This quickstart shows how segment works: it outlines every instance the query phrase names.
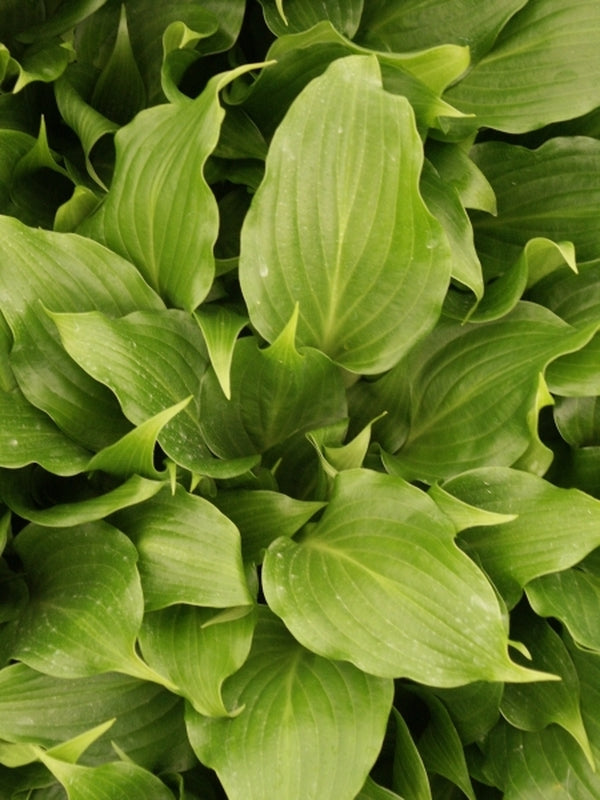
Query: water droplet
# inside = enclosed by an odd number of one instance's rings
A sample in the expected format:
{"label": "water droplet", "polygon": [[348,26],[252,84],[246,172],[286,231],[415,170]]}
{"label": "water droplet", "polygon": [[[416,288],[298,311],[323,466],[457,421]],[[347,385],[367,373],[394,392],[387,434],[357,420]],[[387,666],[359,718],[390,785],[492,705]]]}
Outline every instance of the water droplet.
{"label": "water droplet", "polygon": [[19,443],[17,439],[15,438],[8,440],[8,445],[12,447],[17,447]]}

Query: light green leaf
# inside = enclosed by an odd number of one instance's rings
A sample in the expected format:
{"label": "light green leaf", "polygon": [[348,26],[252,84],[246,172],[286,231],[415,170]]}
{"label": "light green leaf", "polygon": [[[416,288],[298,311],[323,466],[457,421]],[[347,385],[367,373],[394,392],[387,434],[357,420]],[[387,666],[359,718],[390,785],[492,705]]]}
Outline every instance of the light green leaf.
{"label": "light green leaf", "polygon": [[73,232],[87,216],[89,216],[97,207],[100,201],[98,195],[90,189],[84,186],[76,186],[71,197],[62,204],[57,210],[55,215],[53,229],[59,232]]}
{"label": "light green leaf", "polygon": [[204,438],[212,451],[223,458],[244,456],[265,451],[294,435],[345,417],[347,412],[343,379],[339,369],[321,352],[311,347],[296,348],[295,343],[298,312],[297,306],[289,322],[271,346],[260,349],[255,337],[244,337],[237,342],[234,348],[231,375],[231,401],[225,401],[214,372],[208,372],[203,381],[200,404],[202,411],[201,425]]}
{"label": "light green leaf", "polygon": [[153,610],[180,603],[219,608],[252,604],[242,564],[239,533],[234,524],[205,499],[188,493],[181,487],[177,487],[175,495],[165,491],[142,505],[133,512],[124,511],[115,518],[116,523],[133,541],[139,553],[139,569],[143,587],[146,610]]}
{"label": "light green leaf", "polygon": [[89,457],[89,453],[62,433],[52,420],[43,412],[29,403],[17,386],[10,391],[0,391],[0,466],[14,469],[33,463],[38,463],[48,471],[61,475],[72,475],[85,470]]}
{"label": "light green leaf", "polygon": [[[201,427],[199,400],[201,379],[208,362],[202,333],[189,314],[172,309],[159,312],[138,312],[119,319],[111,319],[99,313],[65,314],[52,314],[63,345],[71,357],[95,380],[109,387],[117,397],[125,414],[136,426],[190,397],[192,401],[161,430],[159,443],[170,458],[178,464],[198,474],[225,477],[243,473],[256,462],[252,457],[224,462],[214,458],[204,443]],[[95,344],[102,340],[103,348],[100,352]]]}
{"label": "light green leaf", "polygon": [[516,514],[516,519],[497,526],[475,527],[461,534],[461,541],[466,550],[481,563],[503,595],[515,600],[519,597],[523,586],[538,576],[563,570],[575,564],[600,544],[600,502],[575,489],[561,489],[536,476],[521,471],[498,467],[480,468],[442,483],[444,490],[466,502],[489,511]]}
{"label": "light green leaf", "polygon": [[21,91],[29,84],[36,81],[50,83],[57,79],[65,70],[70,62],[74,57],[74,52],[71,44],[58,38],[48,38],[30,45],[19,57],[19,61],[15,63],[18,75],[12,90],[15,94]]}
{"label": "light green leaf", "polygon": [[523,641],[532,657],[532,665],[539,669],[549,671],[560,676],[561,680],[552,684],[506,685],[500,706],[501,713],[514,727],[529,731],[539,731],[554,723],[565,729],[580,746],[591,766],[595,770],[594,759],[581,713],[579,683],[576,670],[564,644],[548,623],[530,613],[513,615],[511,634]]}
{"label": "light green leaf", "polygon": [[76,763],[85,752],[91,745],[114,725],[115,718],[106,721],[66,741],[54,746],[46,752],[50,756],[71,763]]}
{"label": "light green leaf", "polygon": [[478,526],[497,525],[516,519],[517,514],[504,514],[486,510],[467,503],[444,489],[437,483],[428,489],[428,494],[435,502],[438,507],[453,523],[457,533],[467,528]]}
{"label": "light green leaf", "polygon": [[478,60],[491,46],[498,33],[513,14],[526,4],[525,0],[445,0],[441,4],[435,0],[403,0],[402,4],[391,0],[370,0],[365,5],[358,38],[371,46],[384,50],[403,52],[422,49],[450,42],[469,46],[474,60]]}
{"label": "light green leaf", "polygon": [[[53,487],[51,477],[32,466],[21,472],[3,471],[0,495],[8,507],[23,518],[44,526],[56,528],[77,525],[100,520],[121,509],[147,501],[163,488],[166,482],[147,479],[134,474],[125,482],[113,488],[114,484],[110,483],[108,489],[102,493],[104,485],[90,487],[88,476],[82,476],[70,483],[65,483],[62,488],[64,492],[70,499],[66,502],[61,502],[60,488]],[[58,499],[53,493],[53,488],[58,490]],[[43,501],[54,504],[44,507]]]}
{"label": "light green leaf", "polygon": [[143,665],[135,653],[135,639],[142,620],[143,596],[136,567],[137,553],[128,538],[104,521],[83,526],[53,530],[30,524],[15,540],[15,548],[24,565],[30,595],[29,600],[18,621],[16,641],[13,657],[42,672],[59,677],[83,677],[112,670],[144,675]]}
{"label": "light green leaf", "polygon": [[4,738],[12,742],[31,742],[50,748],[81,734],[108,719],[116,718],[116,722],[108,733],[89,748],[81,760],[88,765],[96,765],[114,758],[113,742],[139,764],[151,770],[181,769],[190,764],[191,753],[183,724],[182,700],[155,684],[116,673],[108,673],[82,678],[57,678],[40,673],[21,663],[16,663],[0,671],[0,723]]}
{"label": "light green leaf", "polygon": [[600,574],[576,567],[570,569],[542,576],[531,581],[525,588],[528,599],[535,612],[542,617],[552,617],[561,621],[579,646],[600,652],[600,617],[597,612],[600,601]]}
{"label": "light green leaf", "polygon": [[188,405],[191,396],[155,415],[139,425],[133,430],[129,432],[117,442],[98,452],[89,462],[87,466],[88,471],[100,470],[121,479],[126,479],[135,474],[154,480],[163,480],[166,476],[166,470],[158,471],[154,465],[154,452],[158,436],[165,425]]}
{"label": "light green leaf", "polygon": [[[496,195],[498,214],[494,217],[476,212],[472,215],[477,250],[488,278],[501,274],[518,259],[525,244],[532,238],[541,237],[557,242],[573,242],[578,263],[598,257],[599,235],[593,223],[600,211],[600,183],[597,166],[600,161],[600,141],[586,137],[562,137],[549,140],[535,150],[502,142],[488,142],[476,145],[471,152],[471,157],[488,179]],[[536,92],[540,93],[540,86],[536,84]]]}
{"label": "light green leaf", "polygon": [[365,0],[329,0],[326,4],[317,0],[296,0],[285,4],[285,20],[279,9],[282,4],[281,0],[260,0],[266,22],[272,32],[279,36],[306,30],[323,20],[329,20],[333,26],[348,38],[352,38],[358,28]]}
{"label": "light green leaf", "polygon": [[225,680],[242,666],[248,656],[255,625],[255,617],[248,607],[244,615],[231,620],[219,621],[214,609],[202,608],[180,604],[159,611],[155,611],[145,615],[139,638],[141,649],[146,662],[176,688],[177,692],[187,699],[198,713],[210,717],[232,716],[242,712],[241,708],[226,708],[222,696],[222,687]]}
{"label": "light green leaf", "polygon": [[414,800],[432,800],[431,790],[427,773],[421,757],[406,722],[394,707],[392,714],[395,730],[395,741],[393,763],[393,785],[395,790],[400,792],[402,796]]}
{"label": "light green leaf", "polygon": [[519,303],[511,313],[498,320],[481,324],[462,324],[458,321],[442,320],[430,336],[410,352],[407,358],[370,389],[380,400],[376,410],[387,410],[389,415],[380,422],[380,441],[386,450],[395,451],[396,455],[384,457],[385,468],[410,480],[417,479],[429,482],[480,466],[513,464],[537,439],[537,416],[540,407],[548,403],[548,394],[540,377],[551,360],[586,343],[594,331],[569,327],[545,308],[529,303]]}
{"label": "light green leaf", "polygon": [[163,56],[161,71],[161,85],[163,92],[168,100],[173,103],[180,101],[186,97],[177,87],[186,70],[201,56],[194,48],[199,41],[217,32],[219,26],[218,19],[208,17],[200,30],[196,29],[192,30],[184,22],[177,20],[172,22],[166,27],[162,36]]}
{"label": "light green leaf", "polygon": [[599,693],[600,657],[598,653],[582,650],[571,641],[569,636],[565,634],[563,638],[576,668],[579,679],[581,698],[581,708],[585,727],[589,734],[590,741],[596,762],[600,759],[600,732],[598,711],[600,699]]}
{"label": "light green leaf", "polygon": [[554,419],[562,438],[573,447],[596,446],[600,444],[600,397],[570,397],[562,398],[558,397],[556,401],[554,411]]}
{"label": "light green leaf", "polygon": [[148,282],[168,303],[191,311],[206,297],[215,275],[213,248],[218,232],[218,210],[216,200],[203,175],[204,165],[217,143],[224,112],[219,103],[219,91],[232,80],[250,69],[247,64],[235,70],[212,78],[201,95],[193,101],[157,106],[143,111],[128,125],[120,129],[115,138],[117,157],[114,178],[104,204],[82,227],[82,232],[103,243],[135,264]]}
{"label": "light green leaf", "polygon": [[[65,433],[82,445],[96,451],[123,435],[130,427],[119,411],[118,405],[109,391],[85,374],[64,351],[53,324],[44,310],[44,306],[54,311],[83,311],[97,309],[116,317],[137,309],[162,308],[163,304],[144,282],[137,271],[120,257],[91,241],[74,234],[63,234],[31,229],[8,217],[0,217],[0,304],[14,338],[11,364],[22,392],[31,403],[47,413]],[[98,352],[97,339],[92,347]]]}
{"label": "light green leaf", "polygon": [[281,536],[291,537],[313,516],[327,504],[323,502],[294,499],[281,492],[265,490],[253,490],[236,489],[220,492],[211,500],[240,530],[242,542],[242,551],[245,561],[251,563],[262,563],[264,551],[273,541]]}
{"label": "light green leaf", "polygon": [[485,126],[512,133],[534,130],[550,123],[575,117],[592,110],[599,104],[600,55],[596,33],[600,18],[600,8],[594,0],[581,0],[567,4],[559,0],[538,0],[534,3],[515,2],[512,6],[524,6],[503,29],[493,47],[463,80],[447,92],[446,97],[451,104],[464,111],[476,114],[478,127]]}
{"label": "light green leaf", "polygon": [[204,337],[213,369],[226,398],[231,400],[231,389],[230,372],[236,340],[239,334],[248,322],[247,318],[222,305],[212,306],[207,304],[193,314],[199,325]]}
{"label": "light green leaf", "polygon": [[190,740],[201,762],[215,770],[230,800],[262,800],[266,797],[276,797],[280,800],[305,800],[309,797],[330,800],[354,797],[360,790],[381,746],[392,699],[392,682],[367,675],[349,664],[329,661],[305,650],[287,632],[281,622],[264,609],[258,622],[249,658],[238,672],[226,681],[223,694],[225,703],[230,708],[243,707],[243,711],[234,718],[210,719],[199,715],[188,706],[186,718]]}
{"label": "light green leaf", "polygon": [[410,106],[404,98],[388,94],[381,88],[379,68],[375,57],[350,57],[335,61],[322,76],[314,80],[294,102],[273,139],[267,159],[267,173],[254,198],[242,229],[240,279],[252,323],[268,341],[275,341],[299,303],[298,344],[316,347],[353,372],[377,373],[392,366],[434,324],[440,312],[450,273],[450,255],[441,227],[424,207],[417,188],[423,155]]}
{"label": "light green leaf", "polygon": [[301,644],[326,657],[349,660],[368,673],[390,677],[407,677],[433,686],[454,686],[480,679],[526,681],[548,677],[516,666],[508,657],[508,641],[497,596],[481,571],[454,545],[454,527],[425,493],[398,478],[365,470],[348,470],[337,475],[330,503],[319,522],[310,528],[299,543],[282,538],[270,545],[263,564],[263,588],[267,601]]}
{"label": "light green leaf", "polygon": [[377,784],[369,777],[368,777],[361,791],[354,800],[402,800],[402,798],[394,792]]}
{"label": "light green leaf", "polygon": [[69,800],[104,800],[109,797],[113,800],[149,800],[174,800],[173,795],[157,777],[136,764],[128,762],[117,762],[107,763],[94,767],[87,767],[75,764],[71,764],[42,753],[40,759],[65,788]]}

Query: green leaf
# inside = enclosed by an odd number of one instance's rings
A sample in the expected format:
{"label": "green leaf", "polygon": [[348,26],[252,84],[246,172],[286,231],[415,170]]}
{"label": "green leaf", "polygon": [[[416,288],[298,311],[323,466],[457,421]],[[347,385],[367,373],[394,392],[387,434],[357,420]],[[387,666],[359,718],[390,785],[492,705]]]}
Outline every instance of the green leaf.
{"label": "green leaf", "polygon": [[59,8],[55,10],[51,17],[36,24],[31,24],[19,34],[19,41],[30,42],[62,34],[69,30],[103,6],[106,0],[71,0],[61,3]]}
{"label": "green leaf", "polygon": [[445,689],[436,689],[435,694],[443,701],[449,712],[453,723],[460,736],[462,743],[467,744],[482,740],[496,724],[500,716],[499,707],[504,688],[504,684],[479,681],[460,687]]}
{"label": "green leaf", "polygon": [[115,718],[106,721],[93,728],[88,730],[69,740],[56,745],[47,751],[49,756],[71,763],[76,763],[90,746],[113,726]]}
{"label": "green leaf", "polygon": [[188,493],[181,487],[177,487],[175,495],[165,491],[133,511],[125,511],[116,517],[115,522],[133,541],[139,553],[139,569],[143,587],[146,610],[153,610],[180,603],[217,608],[252,604],[242,564],[239,533],[234,524],[205,499]]}
{"label": "green leaf", "polygon": [[218,232],[218,210],[216,200],[203,175],[204,165],[217,143],[224,112],[219,103],[219,91],[232,80],[250,68],[245,66],[211,79],[197,100],[153,107],[142,112],[114,136],[117,156],[114,178],[104,204],[82,227],[82,232],[106,245],[135,264],[148,282],[168,303],[191,311],[206,297],[215,275],[213,248]]}
{"label": "green leaf", "polygon": [[[532,288],[532,298],[545,305],[575,327],[584,327],[589,324],[597,324],[600,305],[600,285],[598,281],[600,265],[597,261],[580,265],[578,275],[564,270],[558,270]],[[577,351],[557,359],[556,363],[548,370],[548,380],[552,390],[561,395],[569,397],[577,397],[583,395],[596,395],[600,393],[600,379],[597,367],[600,356],[600,337],[597,333],[587,345]]]}
{"label": "green leaf", "polygon": [[241,708],[226,708],[222,696],[222,687],[225,680],[242,666],[248,656],[255,624],[255,618],[252,612],[231,620],[220,621],[213,609],[182,605],[177,605],[145,615],[139,637],[141,649],[145,660],[156,672],[162,675],[175,687],[177,692],[187,699],[198,713],[210,717],[218,717],[235,715],[241,712]]}
{"label": "green leaf", "polygon": [[126,479],[135,474],[151,479],[160,480],[166,478],[166,468],[159,472],[154,465],[154,452],[158,437],[162,429],[180,412],[186,407],[191,398],[187,398],[150,418],[128,433],[117,442],[105,448],[96,454],[89,462],[87,466],[87,470],[101,470],[118,478]]}
{"label": "green leaf", "polygon": [[598,234],[592,222],[597,217],[600,206],[600,186],[596,166],[600,157],[600,141],[586,137],[562,137],[549,140],[535,150],[503,142],[487,142],[476,145],[471,152],[471,157],[488,179],[496,195],[498,212],[496,217],[478,213],[473,215],[476,246],[487,277],[492,277],[502,273],[516,261],[528,240],[535,237],[543,237],[556,242],[573,241],[578,262],[596,258],[598,251]]}
{"label": "green leaf", "polygon": [[112,51],[97,80],[91,99],[91,105],[104,116],[118,124],[123,125],[130,121],[135,115],[145,107],[146,101],[145,87],[137,66],[130,42],[127,20],[126,6],[122,4],[117,34]]}
{"label": "green leaf", "polygon": [[[159,442],[166,453],[176,463],[198,474],[225,477],[243,473],[256,462],[252,457],[224,462],[214,458],[204,443],[200,419],[199,395],[201,379],[208,363],[202,334],[190,315],[182,311],[173,309],[159,312],[138,312],[119,319],[111,319],[99,313],[65,314],[52,314],[63,345],[71,357],[95,380],[109,387],[117,397],[125,415],[135,424],[139,425],[188,398],[192,398],[183,410],[164,426],[159,436]],[[95,345],[99,340],[104,344],[101,352]]]}
{"label": "green leaf", "polygon": [[427,144],[427,156],[445,182],[451,184],[457,191],[464,207],[484,211],[494,216],[497,212],[497,207],[495,193],[486,177],[470,158],[463,145],[451,144],[429,140]]}
{"label": "green leaf", "polygon": [[529,731],[539,731],[554,723],[565,729],[580,746],[591,766],[595,770],[594,759],[581,713],[579,683],[575,667],[564,644],[548,623],[530,613],[514,616],[511,634],[523,641],[532,657],[531,664],[537,668],[559,675],[561,680],[551,684],[506,685],[500,705],[501,714],[515,727]]}
{"label": "green leaf", "polygon": [[74,52],[71,44],[58,38],[48,38],[30,45],[19,57],[19,61],[15,63],[17,70],[17,79],[12,89],[13,93],[18,93],[31,83],[37,81],[50,83],[57,79],[63,73],[74,56]]}
{"label": "green leaf", "polygon": [[24,565],[30,596],[29,602],[18,621],[16,642],[13,657],[40,671],[59,677],[82,677],[114,670],[145,676],[142,663],[135,653],[135,639],[142,620],[143,598],[136,566],[137,554],[131,542],[120,532],[104,521],[72,528],[50,529],[31,524],[15,539],[15,548]]}
{"label": "green leaf", "polygon": [[461,534],[461,541],[466,550],[481,563],[503,595],[516,600],[520,596],[521,588],[535,578],[549,573],[563,570],[575,564],[600,544],[600,502],[575,489],[561,489],[536,476],[521,471],[498,467],[489,467],[472,471],[446,481],[442,485],[447,492],[472,505],[494,512],[517,514],[517,518],[497,526],[474,527]]}
{"label": "green leaf", "polygon": [[594,109],[599,103],[600,54],[598,50],[596,32],[600,17],[600,8],[594,0],[583,0],[565,5],[561,0],[539,0],[535,3],[512,2],[514,7],[525,6],[505,26],[493,47],[463,80],[447,92],[446,99],[461,110],[476,114],[478,127],[485,126],[512,133],[529,131],[559,120],[571,119]]}
{"label": "green leaf", "polygon": [[199,325],[205,340],[212,366],[226,399],[231,399],[231,389],[230,372],[236,341],[239,334],[248,322],[247,318],[236,313],[227,307],[222,305],[217,306],[207,305],[194,313],[195,318]]}
{"label": "green leaf", "polygon": [[62,234],[28,228],[10,217],[0,217],[0,300],[3,313],[14,337],[11,364],[22,392],[31,403],[47,413],[63,431],[77,442],[93,450],[106,446],[125,433],[130,427],[120,414],[117,403],[109,391],[85,374],[65,353],[53,324],[44,310],[44,306],[54,311],[83,311],[95,309],[117,316],[139,309],[162,308],[162,302],[147,286],[132,266],[105,248],[74,234]]}
{"label": "green leaf", "polygon": [[393,762],[393,785],[395,790],[401,793],[403,797],[411,798],[411,800],[433,800],[427,772],[409,729],[405,721],[394,707],[392,714],[395,730],[395,742]]}
{"label": "green leaf", "polygon": [[600,618],[596,612],[600,601],[600,575],[586,569],[573,568],[542,576],[531,581],[526,587],[526,593],[531,606],[539,616],[559,619],[567,628],[569,632],[579,646],[600,652]]}
{"label": "green leaf", "polygon": [[46,754],[41,754],[41,760],[66,789],[69,800],[105,800],[108,796],[117,800],[146,800],[151,797],[155,800],[174,800],[173,795],[157,777],[136,764],[128,762],[117,762],[107,763],[94,767],[88,767],[68,763]]}
{"label": "green leaf", "polygon": [[384,88],[390,83],[392,92],[400,83],[412,98],[417,97],[431,124],[444,109],[450,115],[460,113],[439,98],[440,93],[464,72],[469,64],[469,51],[467,47],[443,44],[430,50],[414,52],[377,52],[353,43],[334,28],[330,22],[324,20],[305,32],[278,37],[269,49],[267,59],[277,62],[262,73],[242,97],[237,99],[267,137],[272,135],[284,116],[291,102],[312,79],[320,76],[333,61],[352,55],[376,56],[382,68]]}
{"label": "green leaf", "polygon": [[410,105],[404,98],[388,94],[381,88],[379,68],[375,57],[350,57],[335,61],[322,76],[314,80],[293,103],[273,139],[267,159],[267,173],[254,198],[242,229],[240,278],[251,321],[268,341],[275,341],[299,303],[298,344],[316,347],[352,372],[377,373],[391,367],[436,322],[450,272],[450,258],[443,231],[422,203],[417,187],[423,156]]}
{"label": "green leaf", "polygon": [[[525,681],[543,679],[543,674],[526,671],[510,661],[507,650],[508,641],[497,596],[481,571],[453,544],[454,528],[425,493],[398,478],[365,470],[348,470],[337,475],[330,503],[320,520],[298,543],[282,538],[270,545],[263,564],[263,589],[268,602],[298,640],[313,651],[330,658],[345,659],[372,674],[391,677],[407,677],[433,686],[454,686],[480,679]],[[381,609],[394,610],[382,615]]]}
{"label": "green leaf", "polygon": [[296,349],[295,340],[298,311],[297,306],[291,319],[271,346],[260,350],[255,337],[246,337],[237,341],[233,354],[231,377],[231,400],[226,402],[214,373],[208,372],[203,381],[201,399],[202,417],[201,424],[204,437],[212,451],[223,458],[245,456],[267,450],[294,435],[345,417],[347,412],[343,380],[339,369],[322,353],[311,347]]}
{"label": "green leaf", "polygon": [[[113,488],[113,484],[103,493],[101,483],[99,489],[101,493],[97,495],[98,488],[89,486],[90,481],[87,476],[78,478],[75,482],[63,485],[63,490],[70,499],[66,502],[61,502],[60,488],[53,484],[52,477],[32,466],[21,472],[3,471],[0,495],[7,506],[24,519],[49,527],[60,527],[77,525],[97,521],[121,509],[147,501],[163,488],[166,481],[159,481],[147,479],[134,474],[125,482]],[[58,488],[58,500],[52,492]],[[44,507],[44,501],[53,503]]]}
{"label": "green leaf", "polygon": [[504,800],[547,800],[551,796],[561,800],[594,800],[600,791],[600,776],[592,770],[578,744],[558,726],[552,725],[537,733],[523,732],[505,723],[499,723],[485,743],[486,758],[484,765],[487,781],[500,788]]}
{"label": "green leaf", "polygon": [[540,377],[549,362],[563,353],[577,349],[588,341],[594,331],[573,329],[543,307],[528,303],[519,303],[511,313],[498,320],[481,324],[462,324],[458,321],[442,320],[428,338],[408,354],[407,358],[370,390],[378,397],[377,409],[390,412],[381,424],[381,444],[397,455],[384,457],[385,468],[410,480],[417,479],[429,482],[480,466],[513,464],[537,438],[537,417],[540,407],[548,404],[548,393]]}
{"label": "green leaf", "polygon": [[481,300],[484,289],[481,265],[475,249],[471,224],[456,189],[447,184],[432,164],[426,160],[422,172],[420,186],[424,201],[431,212],[443,226],[452,252],[451,277],[472,291],[477,301]]}
{"label": "green leaf", "polygon": [[[430,716],[427,726],[418,739],[418,748],[423,760],[424,765],[428,772],[443,776],[460,788],[469,800],[476,800],[468,769],[462,744],[457,731],[449,714],[442,702],[429,693],[416,691],[418,695],[424,700],[428,707]],[[545,681],[542,686],[547,687]]]}
{"label": "green leaf", "polygon": [[354,797],[360,790],[381,746],[392,701],[392,683],[363,673],[348,663],[330,661],[305,650],[290,636],[281,623],[264,609],[258,622],[249,658],[238,672],[226,681],[223,694],[226,706],[244,708],[235,718],[212,719],[200,716],[188,706],[186,718],[191,743],[201,761],[216,771],[230,800],[262,800],[270,796],[285,800],[305,800],[308,796],[331,800]]}
{"label": "green leaf", "polygon": [[384,787],[378,785],[369,777],[368,777],[361,791],[354,800],[402,800],[399,795]]}
{"label": "green leaf", "polygon": [[448,42],[469,46],[474,60],[478,60],[491,46],[498,33],[513,14],[526,4],[525,0],[447,0],[441,5],[433,0],[404,0],[400,4],[392,0],[370,0],[365,5],[358,38],[377,49],[401,52],[423,49]]}
{"label": "green leaf", "polygon": [[0,391],[0,466],[14,469],[33,463],[38,463],[48,471],[61,475],[72,475],[85,470],[89,457],[88,452],[64,435],[48,416],[28,402],[18,387],[14,387],[11,391]]}
{"label": "green leaf", "polygon": [[260,0],[266,22],[272,32],[279,36],[306,30],[323,20],[329,20],[334,27],[348,38],[352,38],[357,31],[364,5],[364,0],[330,0],[325,4],[316,0],[296,0],[285,5],[285,21],[277,6],[282,4],[276,0]]}
{"label": "green leaf", "polygon": [[13,742],[31,742],[50,748],[81,734],[108,719],[117,718],[110,731],[89,748],[81,760],[88,765],[98,765],[114,757],[113,742],[139,764],[151,770],[179,769],[190,763],[191,753],[183,724],[182,700],[155,684],[116,673],[108,673],[82,678],[58,678],[39,673],[20,662],[0,671],[0,723],[4,739]]}
{"label": "green leaf", "polygon": [[240,531],[242,540],[242,551],[245,561],[251,563],[261,563],[265,551],[273,541],[281,536],[292,536],[320,510],[327,504],[322,502],[295,499],[283,493],[266,490],[252,490],[236,489],[229,491],[220,492],[211,500],[227,517],[233,521]]}

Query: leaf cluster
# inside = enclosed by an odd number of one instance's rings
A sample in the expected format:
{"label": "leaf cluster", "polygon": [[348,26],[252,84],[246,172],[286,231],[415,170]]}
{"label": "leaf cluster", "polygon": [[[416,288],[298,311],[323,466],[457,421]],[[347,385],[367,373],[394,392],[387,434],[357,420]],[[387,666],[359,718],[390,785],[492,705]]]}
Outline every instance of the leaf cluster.
{"label": "leaf cluster", "polygon": [[600,6],[593,0],[140,0],[2,0],[0,10],[0,795],[11,800],[449,800],[592,799],[600,796],[600,625],[600,227]]}

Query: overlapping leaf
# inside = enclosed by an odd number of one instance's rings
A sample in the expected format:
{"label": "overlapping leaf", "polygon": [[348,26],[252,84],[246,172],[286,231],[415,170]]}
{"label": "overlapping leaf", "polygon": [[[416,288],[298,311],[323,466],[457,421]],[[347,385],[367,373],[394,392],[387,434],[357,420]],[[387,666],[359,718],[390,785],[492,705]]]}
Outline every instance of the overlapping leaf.
{"label": "overlapping leaf", "polygon": [[[559,120],[571,119],[594,109],[599,103],[600,52],[597,45],[597,27],[600,20],[600,9],[594,0],[576,0],[567,4],[557,0],[538,0],[534,3],[512,3],[513,7],[522,7],[501,32],[493,48],[461,82],[447,92],[448,101],[463,111],[476,114],[476,127],[485,126],[514,133],[532,130]],[[502,4],[492,3],[496,9]]]}
{"label": "overlapping leaf", "polygon": [[[321,520],[298,543],[282,538],[272,544],[266,554],[263,566],[264,593],[271,608],[281,617],[297,639],[311,650],[330,658],[347,659],[369,673],[392,677],[408,677],[433,686],[455,686],[479,679],[524,681],[540,679],[541,675],[516,666],[508,657],[508,641],[498,600],[484,575],[453,543],[454,527],[424,493],[395,477],[364,470],[348,470],[337,477],[332,498]],[[452,618],[445,612],[450,602],[453,608]]]}
{"label": "overlapping leaf", "polygon": [[228,707],[244,708],[235,718],[213,719],[202,717],[188,707],[186,719],[191,743],[202,762],[216,770],[230,800],[262,800],[270,795],[289,800],[305,800],[308,796],[334,800],[354,797],[360,790],[381,746],[392,699],[392,682],[365,674],[350,664],[331,661],[309,652],[299,645],[272,614],[263,608],[256,630],[250,655],[245,664],[224,686],[224,700]]}
{"label": "overlapping leaf", "polygon": [[366,57],[350,57],[334,62],[322,77],[315,79],[294,102],[273,140],[267,160],[267,174],[250,207],[241,236],[240,280],[252,322],[266,339],[274,342],[299,303],[298,343],[318,348],[351,371],[376,373],[392,366],[437,321],[450,272],[448,247],[438,222],[426,211],[417,188],[422,159],[411,108],[403,98],[386,94],[381,87],[377,60]]}

